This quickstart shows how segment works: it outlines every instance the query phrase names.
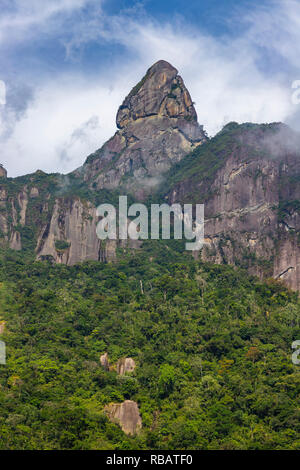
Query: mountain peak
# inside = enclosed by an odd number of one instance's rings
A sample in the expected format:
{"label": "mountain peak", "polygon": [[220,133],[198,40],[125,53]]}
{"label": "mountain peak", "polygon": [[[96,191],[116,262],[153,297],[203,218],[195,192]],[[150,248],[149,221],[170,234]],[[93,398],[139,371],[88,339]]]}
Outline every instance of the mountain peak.
{"label": "mountain peak", "polygon": [[182,79],[178,74],[178,70],[165,60],[160,60],[151,66],[140,82],[133,88],[120,107],[117,114],[117,127],[121,129],[125,128],[129,123],[138,119],[156,115],[171,118],[184,118],[193,121],[197,121],[197,115],[195,110],[189,93]]}
{"label": "mountain peak", "polygon": [[174,72],[176,73],[174,74],[178,74],[178,72],[176,68],[174,67],[168,62],[164,60],[159,60],[151,66],[148,70],[148,72],[155,72],[159,71],[168,70]]}
{"label": "mountain peak", "polygon": [[197,121],[197,115],[189,93],[176,68],[164,60],[160,60],[150,67],[140,82],[132,89],[119,108],[116,119],[118,130],[115,135],[98,150],[87,158],[84,168],[84,179],[89,181],[93,188],[102,189],[113,189],[122,185],[126,190],[142,197],[160,182],[161,175],[196,147],[207,141],[205,133]]}

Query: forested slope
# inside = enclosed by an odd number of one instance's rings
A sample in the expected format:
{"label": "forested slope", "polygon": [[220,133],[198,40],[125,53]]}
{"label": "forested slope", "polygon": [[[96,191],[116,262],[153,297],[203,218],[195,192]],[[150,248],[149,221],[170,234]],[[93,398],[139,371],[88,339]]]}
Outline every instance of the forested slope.
{"label": "forested slope", "polygon": [[[0,449],[300,449],[300,368],[291,362],[292,342],[300,338],[300,305],[297,293],[290,292],[281,284],[272,280],[262,283],[242,270],[198,262],[162,243],[146,242],[143,251],[129,254],[120,251],[118,264],[89,262],[71,267],[26,261],[21,254],[13,251],[2,253],[0,268],[1,317],[6,323],[2,338],[7,346],[7,366],[0,365]],[[127,399],[138,402],[143,424],[141,432],[136,436],[127,436],[117,424],[110,422],[103,409],[110,403],[120,403]],[[137,365],[135,372],[127,376],[118,376],[114,366],[121,357],[132,357]],[[106,351],[112,366],[110,371],[104,371],[99,359]]]}

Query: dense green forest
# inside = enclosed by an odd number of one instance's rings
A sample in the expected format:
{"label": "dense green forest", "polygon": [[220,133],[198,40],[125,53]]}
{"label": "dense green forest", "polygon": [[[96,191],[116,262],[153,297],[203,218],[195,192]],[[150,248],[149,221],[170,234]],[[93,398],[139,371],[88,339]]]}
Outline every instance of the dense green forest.
{"label": "dense green forest", "polygon": [[[300,338],[300,304],[297,294],[287,290],[283,285],[273,280],[262,282],[242,270],[199,262],[163,243],[145,242],[143,251],[133,253],[119,252],[119,262],[112,264],[89,262],[71,267],[27,260],[22,253],[10,251],[1,253],[0,270],[1,319],[7,323],[2,338],[7,348],[7,365],[0,365],[0,449],[300,449],[300,366],[291,364],[292,342]],[[144,427],[138,436],[126,436],[118,425],[109,421],[104,411],[105,404],[122,402],[126,399],[135,400],[139,406]],[[100,365],[100,354],[107,352],[112,363],[123,357],[132,357],[138,365],[131,376],[118,376],[115,370],[106,371]]]}

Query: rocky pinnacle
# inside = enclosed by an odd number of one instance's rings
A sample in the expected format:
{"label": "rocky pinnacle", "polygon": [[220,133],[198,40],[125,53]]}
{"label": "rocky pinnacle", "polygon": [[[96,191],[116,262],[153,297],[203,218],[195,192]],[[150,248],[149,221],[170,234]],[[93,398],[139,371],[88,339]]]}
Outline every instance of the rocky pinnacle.
{"label": "rocky pinnacle", "polygon": [[99,189],[104,188],[113,189],[121,186],[132,192],[138,191],[142,195],[158,184],[162,174],[197,146],[206,141],[206,137],[202,127],[197,123],[197,115],[189,93],[176,69],[166,61],[161,60],[153,65],[147,72],[143,79],[132,89],[119,108],[116,120],[118,130],[114,136],[97,151],[89,156],[83,168],[84,178],[95,188]]}
{"label": "rocky pinnacle", "polygon": [[184,118],[190,121],[197,121],[197,116],[190,95],[176,69],[166,61],[161,60],[153,65],[147,72],[144,78],[137,84],[126,98],[120,107],[117,114],[117,128],[124,129],[131,123],[139,119],[154,116],[159,116],[169,118]]}

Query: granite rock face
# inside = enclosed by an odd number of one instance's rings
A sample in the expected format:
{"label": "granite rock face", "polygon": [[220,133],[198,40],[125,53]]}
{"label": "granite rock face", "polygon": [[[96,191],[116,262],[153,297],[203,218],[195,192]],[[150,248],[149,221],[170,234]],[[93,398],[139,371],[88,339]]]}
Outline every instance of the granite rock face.
{"label": "granite rock face", "polygon": [[100,240],[97,235],[96,228],[100,219],[97,215],[97,209],[95,204],[74,194],[70,196],[56,196],[60,191],[56,189],[54,193],[48,189],[41,192],[36,186],[36,180],[32,187],[25,185],[17,188],[14,194],[5,183],[0,185],[0,247],[16,250],[29,249],[35,252],[37,260],[51,260],[57,263],[71,265],[89,260],[104,262],[112,262],[116,260],[116,253],[117,247],[139,249],[141,242],[137,240]]}
{"label": "granite rock face", "polygon": [[116,423],[120,425],[124,433],[128,435],[133,435],[138,434],[142,427],[142,422],[138,406],[136,402],[129,400],[127,400],[120,404],[112,403],[105,408],[105,411],[111,421]]}
{"label": "granite rock face", "polygon": [[49,219],[41,228],[38,235],[37,245],[36,249],[38,257],[42,259],[47,256],[51,256],[56,262],[71,265],[84,260],[106,260],[106,256],[110,254],[107,246],[101,245],[101,241],[97,238],[96,229],[97,221],[96,208],[91,204],[76,197],[69,199],[60,198],[56,200]]}
{"label": "granite rock face", "polygon": [[3,334],[5,330],[5,328],[6,322],[4,321],[0,321],[0,334]]}
{"label": "granite rock face", "polygon": [[4,165],[0,164],[0,177],[7,178],[7,170],[2,166]]}
{"label": "granite rock face", "polygon": [[101,366],[105,369],[103,370],[109,371],[109,362],[108,355],[109,354],[105,353],[104,354],[100,356],[100,360]]}
{"label": "granite rock face", "polygon": [[[196,172],[192,177],[184,178],[172,188],[167,197],[169,203],[179,202],[188,203],[192,194],[194,200],[205,205],[205,244],[201,254],[198,252],[194,255],[212,263],[242,266],[261,278],[272,277],[283,281],[294,290],[300,290],[300,137],[284,125],[275,123],[270,125],[241,125],[228,137],[226,132],[217,140],[213,139],[206,154],[198,159],[205,158],[214,152],[219,168],[212,177],[207,178],[205,172]],[[226,148],[226,158],[221,159]],[[226,139],[226,147],[221,144]],[[208,174],[212,170],[208,164]]]}
{"label": "granite rock face", "polygon": [[95,189],[107,188],[114,189],[120,186],[142,198],[154,189],[161,180],[161,175],[193,149],[207,140],[202,127],[197,123],[197,115],[191,99],[190,95],[176,69],[167,62],[161,60],[152,66],[141,81],[130,93],[119,108],[116,119],[118,130],[114,136],[99,150],[90,156],[83,167],[76,171],[77,176],[81,174]]}

